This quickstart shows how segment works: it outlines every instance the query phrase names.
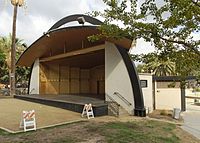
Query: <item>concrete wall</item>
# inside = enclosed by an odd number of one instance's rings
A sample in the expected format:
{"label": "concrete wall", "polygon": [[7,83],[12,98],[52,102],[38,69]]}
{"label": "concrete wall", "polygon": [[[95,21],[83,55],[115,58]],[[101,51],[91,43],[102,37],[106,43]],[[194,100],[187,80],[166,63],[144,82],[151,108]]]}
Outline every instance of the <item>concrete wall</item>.
{"label": "concrete wall", "polygon": [[[193,97],[200,97],[200,92],[195,92],[193,88],[187,88],[186,91],[186,96],[187,96],[191,97],[189,98],[186,97],[186,102],[187,104],[185,105],[189,104],[193,104],[195,102],[195,98]],[[187,108],[186,107],[186,109],[187,109]]]}
{"label": "concrete wall", "polygon": [[200,92],[195,92],[193,88],[186,88],[186,96],[200,96]]}
{"label": "concrete wall", "polygon": [[[106,41],[105,48],[105,91],[106,95],[110,96],[127,111],[130,113],[128,114],[133,114],[134,104],[133,94],[131,82],[129,77],[127,69],[121,55],[120,54],[114,44],[107,42]],[[131,103],[130,107],[129,105],[128,105],[116,95],[115,96],[114,92],[117,92],[123,96],[127,101]],[[107,100],[108,100],[107,96],[106,99]]]}
{"label": "concrete wall", "polygon": [[181,109],[181,89],[179,88],[156,88],[157,86],[155,85],[155,108],[158,109],[173,110],[173,108],[177,108]]}
{"label": "concrete wall", "polygon": [[153,91],[152,82],[152,75],[147,73],[142,74],[141,72],[139,75],[140,80],[146,80],[147,82],[147,87],[142,87],[143,96],[144,100],[144,105],[146,109],[147,114],[148,113],[151,113],[153,110],[153,93],[152,89]]}
{"label": "concrete wall", "polygon": [[39,94],[39,59],[36,59],[34,63],[31,75],[30,84],[29,90],[29,94]]}

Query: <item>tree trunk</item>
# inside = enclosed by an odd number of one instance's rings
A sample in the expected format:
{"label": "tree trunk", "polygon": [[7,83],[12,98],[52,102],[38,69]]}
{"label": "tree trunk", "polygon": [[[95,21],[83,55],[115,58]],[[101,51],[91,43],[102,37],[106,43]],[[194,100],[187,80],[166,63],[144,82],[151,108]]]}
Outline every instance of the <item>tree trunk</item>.
{"label": "tree trunk", "polygon": [[10,81],[10,95],[13,96],[15,95],[15,64],[16,50],[15,46],[16,40],[16,27],[17,13],[17,9],[18,5],[14,5],[14,9],[13,20],[12,35],[12,39],[11,52],[11,66]]}

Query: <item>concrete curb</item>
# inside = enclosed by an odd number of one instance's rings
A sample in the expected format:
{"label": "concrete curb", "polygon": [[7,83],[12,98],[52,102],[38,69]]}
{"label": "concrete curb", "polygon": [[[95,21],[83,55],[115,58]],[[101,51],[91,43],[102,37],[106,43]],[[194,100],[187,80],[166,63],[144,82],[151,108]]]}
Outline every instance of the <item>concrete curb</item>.
{"label": "concrete curb", "polygon": [[156,121],[164,122],[173,124],[177,125],[182,126],[184,123],[180,121],[179,122],[164,120],[166,119],[160,119],[152,118],[147,116],[146,119]]}
{"label": "concrete curb", "polygon": [[[38,130],[45,129],[55,127],[69,124],[74,123],[81,122],[82,121],[86,121],[89,119],[80,119],[82,120],[77,120],[66,122],[59,123],[51,125],[45,126],[43,126],[36,129]],[[18,131],[13,131],[9,129],[3,128],[5,127],[0,127],[0,129],[5,131],[9,133],[15,134],[20,133],[26,133],[22,130]]]}

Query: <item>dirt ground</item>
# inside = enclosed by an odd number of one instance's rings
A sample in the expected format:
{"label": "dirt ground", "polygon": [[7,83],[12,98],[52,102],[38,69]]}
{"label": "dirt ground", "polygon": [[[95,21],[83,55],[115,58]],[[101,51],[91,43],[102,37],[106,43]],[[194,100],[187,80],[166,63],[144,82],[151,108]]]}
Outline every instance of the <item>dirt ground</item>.
{"label": "dirt ground", "polygon": [[35,110],[37,128],[39,128],[52,125],[57,124],[74,121],[81,120],[84,118],[81,118],[80,113],[78,113],[62,109],[44,105],[36,103],[20,100],[12,98],[0,98],[0,127],[2,127],[8,129],[12,131],[18,131],[20,130],[19,127],[23,110],[29,111],[30,110]]}
{"label": "dirt ground", "polygon": [[[40,129],[36,131],[32,132],[14,134],[10,134],[5,132],[0,131],[0,143],[20,143],[18,142],[29,143],[34,142],[39,143],[43,142],[50,143],[55,143],[66,142],[73,143],[77,142],[86,143],[102,143],[106,142],[105,136],[104,136],[97,131],[99,127],[104,126],[108,123],[115,122],[137,122],[142,124],[148,121],[153,119],[149,118],[142,118],[133,116],[129,116],[115,117],[109,116],[97,117],[93,119],[87,120],[80,117],[80,113],[77,113],[62,109],[39,104],[20,100],[11,98],[2,98],[0,101],[0,126],[16,131],[19,130],[19,125],[21,117],[22,110],[30,110],[34,109],[36,112],[37,127],[42,127],[50,125],[73,121],[78,121],[73,123],[60,126],[53,127],[45,129]],[[175,136],[179,138],[181,143],[199,143],[199,140],[193,136],[182,130],[176,121],[176,127],[174,131]],[[168,121],[173,122],[173,120],[168,120],[160,118],[159,120],[163,120],[164,122]],[[142,125],[142,127],[145,130],[146,127]]]}
{"label": "dirt ground", "polygon": [[173,112],[174,111],[168,110],[154,110],[152,113],[148,114],[148,117],[152,118],[159,119],[166,121],[170,121],[178,124],[179,122],[180,124],[183,123],[183,120],[181,116],[180,117],[178,120],[173,118],[172,116]]}

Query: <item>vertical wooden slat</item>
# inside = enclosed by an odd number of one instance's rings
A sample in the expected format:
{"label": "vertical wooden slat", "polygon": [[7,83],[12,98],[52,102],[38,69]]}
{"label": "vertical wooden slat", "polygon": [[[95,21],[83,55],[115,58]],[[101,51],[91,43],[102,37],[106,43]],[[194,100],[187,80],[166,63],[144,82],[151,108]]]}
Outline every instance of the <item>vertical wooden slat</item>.
{"label": "vertical wooden slat", "polygon": [[89,80],[90,76],[90,70],[88,69],[81,69],[80,72],[80,93],[90,93],[90,84]]}
{"label": "vertical wooden slat", "polygon": [[80,74],[80,68],[75,67],[71,67],[70,70],[70,93],[75,94],[79,94],[80,92],[80,80],[79,82]]}
{"label": "vertical wooden slat", "polygon": [[60,66],[60,80],[59,93],[62,94],[69,94],[70,92],[69,93],[70,81],[69,83],[70,75],[69,66]]}

